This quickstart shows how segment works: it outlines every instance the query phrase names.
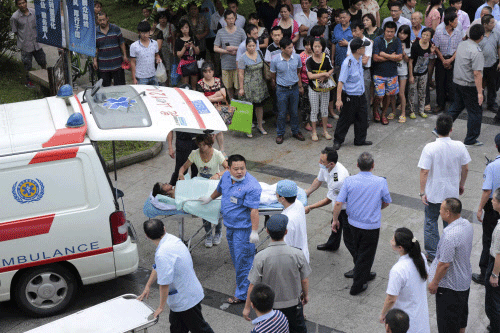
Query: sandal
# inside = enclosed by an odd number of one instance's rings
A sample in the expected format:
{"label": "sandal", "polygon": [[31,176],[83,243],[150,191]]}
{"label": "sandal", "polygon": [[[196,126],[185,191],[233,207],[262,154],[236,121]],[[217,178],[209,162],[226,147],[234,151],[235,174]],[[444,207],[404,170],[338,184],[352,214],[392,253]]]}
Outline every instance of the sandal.
{"label": "sandal", "polygon": [[388,125],[389,123],[389,121],[386,116],[382,116],[381,119],[381,123],[384,125]]}
{"label": "sandal", "polygon": [[312,131],[312,128],[310,124],[308,123],[307,123],[304,128],[304,129],[308,131]]}
{"label": "sandal", "polygon": [[420,112],[419,115],[423,118],[427,118],[428,117],[426,113],[424,112]]}
{"label": "sandal", "polygon": [[268,134],[262,127],[262,129],[257,127],[258,131],[263,135],[267,135]]}
{"label": "sandal", "polygon": [[391,112],[387,117],[387,119],[391,120],[395,118],[395,114]]}
{"label": "sandal", "polygon": [[332,124],[327,123],[327,128],[332,128],[333,127]]}
{"label": "sandal", "polygon": [[314,141],[318,141],[319,139],[316,133],[313,133],[311,138],[313,142]]}
{"label": "sandal", "polygon": [[432,105],[428,104],[424,106],[424,111],[428,112],[431,111],[431,106]]}
{"label": "sandal", "polygon": [[245,303],[245,300],[241,300],[233,296],[233,297],[228,298],[227,301],[229,304],[234,305],[242,303]]}
{"label": "sandal", "polygon": [[410,119],[416,119],[416,116],[414,112],[411,112],[409,116]]}
{"label": "sandal", "polygon": [[248,134],[247,135],[248,138],[252,138],[254,136],[251,134],[252,133]]}
{"label": "sandal", "polygon": [[398,122],[401,123],[405,123],[406,121],[406,117],[404,116],[400,116]]}
{"label": "sandal", "polygon": [[331,140],[332,138],[332,137],[329,133],[325,132],[324,131],[323,136],[324,136],[326,140]]}
{"label": "sandal", "polygon": [[380,115],[376,110],[373,115],[373,118],[374,122],[380,122]]}

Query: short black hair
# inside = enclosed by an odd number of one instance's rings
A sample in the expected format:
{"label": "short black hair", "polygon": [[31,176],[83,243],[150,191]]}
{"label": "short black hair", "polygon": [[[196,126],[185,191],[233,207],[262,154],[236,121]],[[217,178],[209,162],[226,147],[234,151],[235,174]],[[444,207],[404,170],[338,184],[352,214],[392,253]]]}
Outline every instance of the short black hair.
{"label": "short black hair", "polygon": [[270,231],[268,228],[267,230],[269,234],[269,235],[273,241],[279,241],[283,239],[286,233],[286,229],[285,229],[282,231]]}
{"label": "short black hair", "polygon": [[351,31],[357,28],[358,28],[362,31],[364,31],[365,27],[364,29],[364,24],[362,22],[358,21],[355,21],[351,23],[350,28],[351,26]]}
{"label": "short black hair", "polygon": [[448,13],[444,15],[444,20],[445,25],[449,25],[452,22],[458,17],[456,12],[448,12]]}
{"label": "short black hair", "polygon": [[371,13],[367,13],[362,16],[362,19],[363,21],[366,16],[371,22],[373,27],[377,26],[376,25],[376,20],[375,16]]}
{"label": "short black hair", "polygon": [[143,228],[146,235],[146,236],[152,240],[157,240],[162,238],[165,233],[164,226],[164,225],[162,221],[158,219],[152,219],[145,221],[143,224]]}
{"label": "short black hair", "polygon": [[234,12],[228,9],[226,9],[223,14],[224,18],[225,21],[229,15],[234,15],[236,19],[237,15]]}
{"label": "short black hair", "polygon": [[395,33],[397,30],[397,24],[393,21],[389,21],[385,23],[383,27],[384,33],[388,28],[391,29],[395,29]]}
{"label": "short black hair", "polygon": [[285,37],[280,40],[280,45],[279,45],[281,49],[284,49],[291,44],[292,44],[292,43],[291,39],[290,39],[286,37]]}
{"label": "short black hair", "polygon": [[322,15],[327,14],[328,16],[328,12],[326,8],[319,8],[317,12],[317,16],[319,19]]}
{"label": "short black hair", "polygon": [[358,158],[357,162],[358,164],[359,169],[362,171],[369,171],[373,168],[374,164],[374,160],[373,155],[367,152],[363,152]]}
{"label": "short black hair", "polygon": [[[96,15],[99,16],[103,16],[108,17],[106,12],[102,10]],[[22,0],[17,0],[17,1],[21,1]],[[24,1],[26,0],[23,0]]]}
{"label": "short black hair", "polygon": [[307,36],[303,38],[303,46],[306,47],[304,46],[308,45],[312,47],[311,43],[314,39],[314,37],[312,36]]}
{"label": "short black hair", "polygon": [[[443,14],[445,15],[449,13],[457,13],[458,11],[455,7],[449,6],[451,7],[448,7],[445,9]],[[457,15],[458,17],[458,14]]]}
{"label": "short black hair", "polygon": [[229,156],[228,161],[228,165],[230,168],[233,162],[238,162],[243,161],[245,164],[246,166],[246,160],[242,155],[236,154],[232,154],[234,155]]}
{"label": "short black hair", "polygon": [[151,30],[151,26],[150,26],[149,22],[145,21],[140,21],[137,27],[138,32],[149,32]]}
{"label": "short black hair", "polygon": [[186,6],[186,10],[187,10],[189,11],[192,6],[199,8],[197,4],[195,4],[197,3],[193,1],[187,4],[189,5]]}
{"label": "short black hair", "polygon": [[283,29],[279,26],[275,26],[271,28],[271,35],[274,31],[278,31],[278,30],[282,33],[283,33]]}
{"label": "short black hair", "polygon": [[456,215],[461,214],[462,206],[462,204],[460,200],[456,198],[448,198],[444,200],[444,201],[447,208],[451,213],[456,214]]}
{"label": "short black hair", "polygon": [[309,35],[312,37],[321,37],[325,32],[326,28],[325,26],[317,25],[316,25],[311,28],[310,33]]}
{"label": "short black hair", "polygon": [[332,162],[337,163],[338,159],[338,155],[337,151],[333,150],[333,151],[325,149],[321,151],[321,154],[326,154],[327,156],[327,160],[328,162]]}
{"label": "short black hair", "polygon": [[[102,2],[98,1],[94,1],[94,8],[96,5],[100,5],[102,8],[102,5],[103,7]],[[16,2],[17,4],[17,1]]]}
{"label": "short black hair", "polygon": [[453,123],[453,118],[448,114],[441,114],[436,121],[436,130],[438,134],[439,135],[444,136],[448,136],[452,129]]}
{"label": "short black hair", "polygon": [[342,14],[348,14],[346,15],[351,16],[351,13],[347,10],[340,10],[338,16],[340,16]]}
{"label": "short black hair", "polygon": [[279,8],[281,12],[281,8],[285,7],[290,13],[291,11],[291,7],[287,4],[282,3],[279,7]]}
{"label": "short black hair", "polygon": [[209,61],[205,61],[203,64],[201,69],[202,73],[210,69],[213,71],[214,69],[214,65],[213,63]]}
{"label": "short black hair", "polygon": [[459,2],[462,2],[462,0],[449,0],[449,4],[451,5],[455,4]]}
{"label": "short black hair", "polygon": [[297,196],[292,196],[294,197],[282,197],[286,199],[286,201],[290,203],[291,204],[293,204],[296,200]]}
{"label": "short black hair", "polygon": [[388,325],[392,333],[406,333],[409,328],[409,322],[410,322],[408,314],[402,310],[394,308],[387,312],[385,317],[385,321]]}
{"label": "short black hair", "polygon": [[245,27],[245,32],[247,35],[251,34],[252,31],[256,29],[258,29],[258,27],[256,25],[252,24],[247,24]]}
{"label": "short black hair", "polygon": [[423,29],[421,33],[422,35],[425,32],[430,32],[431,34],[431,40],[433,37],[434,33],[434,29],[430,28],[431,27],[427,27]]}
{"label": "short black hair", "polygon": [[352,6],[361,1],[363,0],[350,0],[349,2],[350,6]]}
{"label": "short black hair", "polygon": [[494,19],[493,15],[489,14],[484,15],[481,19],[481,23],[482,25],[489,24],[492,18],[493,19]]}
{"label": "short black hair", "polygon": [[399,7],[400,11],[402,9],[403,5],[401,2],[397,1],[392,1],[391,3],[391,0],[388,4],[388,8],[390,9],[395,6]]}
{"label": "short black hair", "polygon": [[255,309],[262,313],[266,313],[272,310],[274,304],[275,294],[271,287],[264,283],[257,283],[253,288],[250,294],[250,300],[253,305]]}
{"label": "short black hair", "polygon": [[152,196],[155,197],[159,194],[161,193],[161,185],[158,181],[154,186],[152,192]]}
{"label": "short black hair", "polygon": [[469,36],[473,41],[477,41],[481,39],[482,36],[484,36],[485,32],[484,26],[480,24],[476,24],[472,26],[471,25],[469,32]]}
{"label": "short black hair", "polygon": [[484,6],[481,10],[481,11],[485,9],[489,11],[490,15],[492,12],[492,7],[488,6]]}
{"label": "short black hair", "polygon": [[235,5],[239,6],[239,4],[238,0],[227,0],[227,5],[229,6],[231,4],[237,4]]}

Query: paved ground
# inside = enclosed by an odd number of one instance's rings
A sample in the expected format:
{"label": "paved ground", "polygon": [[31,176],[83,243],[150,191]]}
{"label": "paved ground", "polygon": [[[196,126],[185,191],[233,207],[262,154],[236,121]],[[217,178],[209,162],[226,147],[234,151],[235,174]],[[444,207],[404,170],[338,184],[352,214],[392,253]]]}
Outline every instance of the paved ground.
{"label": "paved ground", "polygon": [[[315,210],[307,216],[309,247],[313,272],[310,277],[310,302],[305,308],[310,332],[383,332],[383,326],[377,322],[384,300],[389,270],[399,257],[392,251],[389,242],[396,228],[406,226],[414,232],[419,241],[423,242],[423,207],[419,199],[419,172],[417,164],[421,151],[425,144],[435,139],[431,132],[437,116],[431,116],[427,119],[408,120],[404,125],[393,121],[387,126],[372,123],[368,131],[368,139],[375,143],[370,147],[354,147],[352,129],[339,152],[340,160],[352,174],[357,173],[356,159],[365,149],[375,156],[375,174],[387,178],[393,201],[389,207],[382,212],[382,228],[374,266],[377,277],[369,286],[367,291],[358,296],[349,296],[350,280],[344,278],[343,273],[352,268],[352,261],[344,245],[335,253],[317,251],[315,246],[326,240],[330,232],[331,206]],[[125,192],[125,205],[128,218],[139,232],[140,270],[134,274],[104,283],[84,287],[68,314],[125,293],[140,293],[147,279],[153,261],[154,245],[145,239],[141,226],[145,218],[142,212],[142,206],[155,181],[168,181],[175,163],[164,150],[159,156],[151,160],[128,167],[118,171],[118,187]],[[289,128],[283,145],[274,144],[275,132],[274,121],[270,116],[264,126],[271,134],[264,136],[257,134],[251,139],[240,133],[225,133],[226,153],[239,153],[247,157],[249,170],[259,181],[274,183],[284,178],[294,179],[302,188],[307,188],[318,172],[319,150],[332,143],[323,139],[318,142],[311,142],[309,134],[304,133],[308,139],[303,143],[291,138]],[[225,238],[221,245],[208,249],[200,247],[191,252],[196,272],[206,292],[203,310],[205,316],[216,332],[248,332],[252,327],[241,316],[242,306],[226,306],[225,299],[234,292],[234,274]],[[474,223],[474,246],[471,261],[476,272],[481,248],[481,227],[474,217],[481,194],[482,176],[485,165],[485,155],[492,159],[497,155],[493,140],[500,128],[492,123],[492,114],[485,111],[480,139],[486,145],[469,149],[472,159],[465,191],[461,198],[465,210],[464,215]],[[61,316],[48,319],[33,319],[25,317],[11,302],[0,303],[0,332],[18,333],[36,327]],[[484,287],[472,283],[469,305],[470,314],[467,332],[486,332],[487,319],[484,313]],[[466,121],[458,119],[455,123],[452,139],[464,140],[466,129]],[[158,324],[148,331],[152,332],[168,332],[168,315],[162,315]],[[434,297],[428,295],[432,332],[437,332]],[[202,225],[200,219],[187,219],[187,234]],[[311,196],[310,201],[315,202],[325,196],[326,188],[322,187]],[[156,288],[147,302],[154,308],[158,303],[158,293]],[[177,234],[177,222],[167,219],[168,232]]]}

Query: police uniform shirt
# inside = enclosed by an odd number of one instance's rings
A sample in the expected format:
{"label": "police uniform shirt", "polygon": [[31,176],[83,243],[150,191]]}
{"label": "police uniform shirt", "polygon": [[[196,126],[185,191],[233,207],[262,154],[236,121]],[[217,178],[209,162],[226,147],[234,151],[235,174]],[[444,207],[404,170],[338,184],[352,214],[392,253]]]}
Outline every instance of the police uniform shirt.
{"label": "police uniform shirt", "polygon": [[265,283],[269,285],[275,293],[274,309],[283,309],[298,305],[300,296],[302,290],[301,281],[308,277],[311,273],[311,269],[303,253],[300,249],[289,246],[283,241],[272,241],[268,247],[255,255],[253,265],[248,276],[248,280],[254,285],[258,283]]}
{"label": "police uniform shirt", "polygon": [[343,83],[343,89],[348,95],[355,96],[359,96],[363,95],[365,90],[364,83],[364,70],[362,64],[362,57],[359,57],[359,60],[356,60],[352,54],[346,58],[342,64],[341,70],[338,81]]}
{"label": "police uniform shirt", "polygon": [[[328,183],[327,184],[328,189],[327,196],[328,199],[332,200],[332,209],[335,204],[338,195],[343,184],[345,179],[349,176],[348,170],[339,162],[337,162],[334,168],[329,172],[328,169],[320,169],[317,177],[319,181]],[[342,209],[346,209],[346,205],[345,203],[342,205]]]}
{"label": "police uniform shirt", "polygon": [[483,183],[482,190],[491,190],[490,197],[492,199],[493,193],[496,189],[500,187],[500,155],[498,155],[495,160],[487,165],[483,174],[483,179],[484,179]]}
{"label": "police uniform shirt", "polygon": [[453,74],[453,82],[461,86],[468,86],[473,87],[475,86],[474,71],[483,71],[484,65],[484,58],[480,46],[475,42],[470,39],[463,41],[459,44],[456,52],[456,56]]}

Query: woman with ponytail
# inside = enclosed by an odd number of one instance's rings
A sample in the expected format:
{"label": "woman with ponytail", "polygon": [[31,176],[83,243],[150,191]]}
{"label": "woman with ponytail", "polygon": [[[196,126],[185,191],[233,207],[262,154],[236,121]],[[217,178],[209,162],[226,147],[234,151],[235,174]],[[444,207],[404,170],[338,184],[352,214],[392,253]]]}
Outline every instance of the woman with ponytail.
{"label": "woman with ponytail", "polygon": [[384,323],[386,313],[392,308],[397,308],[406,312],[410,318],[410,324],[409,333],[430,333],[429,314],[427,300],[427,288],[428,266],[424,256],[421,252],[420,244],[409,229],[405,228],[398,228],[390,242],[393,250],[400,255],[398,262],[393,266],[390,272],[387,290],[387,296],[380,317],[380,322]]}

